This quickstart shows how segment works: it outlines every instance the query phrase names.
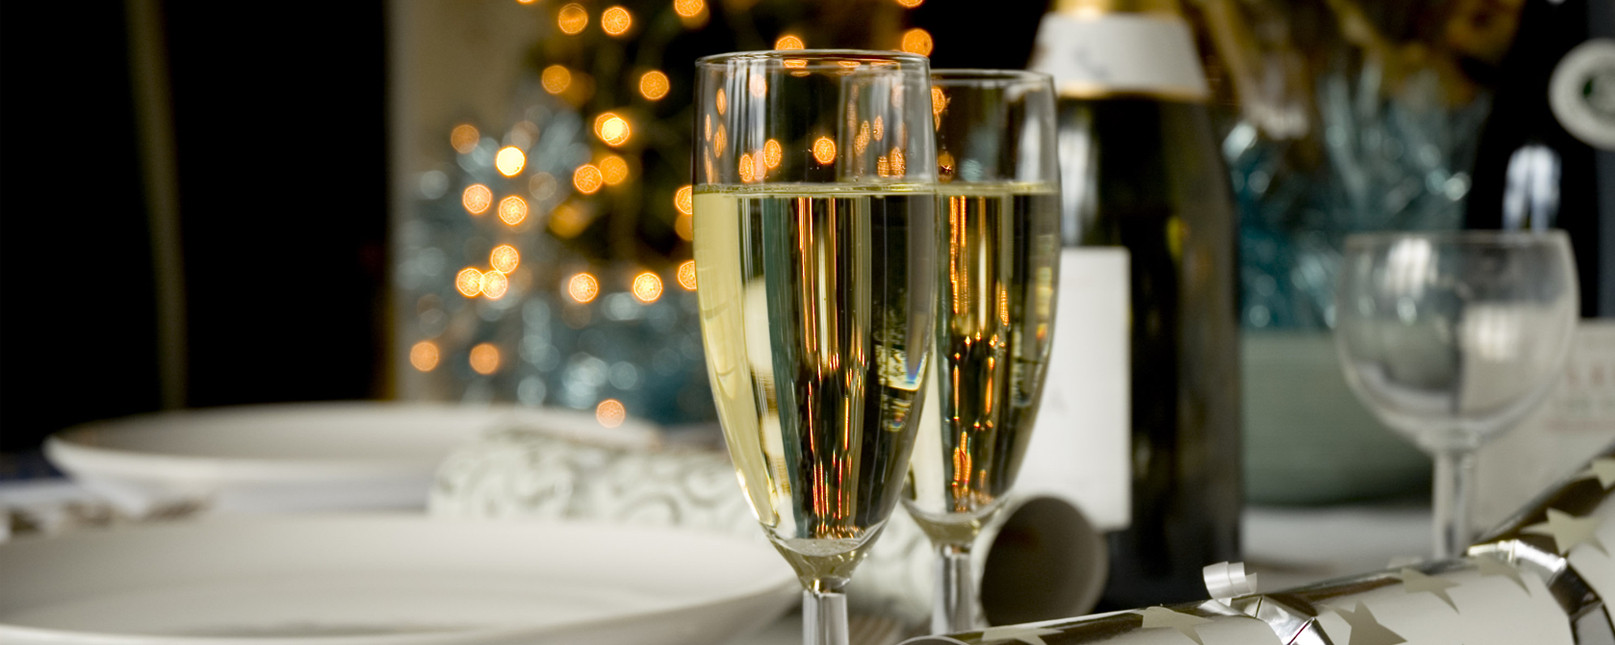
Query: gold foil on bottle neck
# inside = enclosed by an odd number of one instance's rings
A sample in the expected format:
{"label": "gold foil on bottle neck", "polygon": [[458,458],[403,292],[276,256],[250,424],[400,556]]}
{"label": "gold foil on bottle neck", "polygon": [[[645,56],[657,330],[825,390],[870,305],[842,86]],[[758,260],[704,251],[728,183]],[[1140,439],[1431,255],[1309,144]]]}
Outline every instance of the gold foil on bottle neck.
{"label": "gold foil on bottle neck", "polygon": [[1179,2],[1175,0],[1055,0],[1052,12],[1080,16],[1095,16],[1103,14],[1126,13],[1167,15],[1181,18],[1183,14]]}

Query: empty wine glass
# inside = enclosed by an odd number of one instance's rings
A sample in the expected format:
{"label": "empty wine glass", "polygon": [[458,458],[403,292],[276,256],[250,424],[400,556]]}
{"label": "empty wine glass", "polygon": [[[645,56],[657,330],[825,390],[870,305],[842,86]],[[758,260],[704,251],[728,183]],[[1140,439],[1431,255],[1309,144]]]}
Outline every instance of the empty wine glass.
{"label": "empty wine glass", "polygon": [[1433,511],[1435,557],[1444,558],[1461,554],[1472,540],[1471,515],[1475,448],[1516,424],[1540,402],[1563,368],[1577,320],[1579,290],[1570,247],[1564,232],[1468,232],[1359,234],[1347,238],[1336,302],[1336,343],[1347,381],[1360,400],[1383,422],[1433,456],[1435,463]]}
{"label": "empty wine glass", "polygon": [[792,566],[803,584],[804,642],[812,645],[848,642],[844,587],[896,507],[913,444],[931,350],[937,276],[936,165],[927,59],[908,54],[843,50],[795,50],[728,54],[697,61],[694,244],[703,343],[720,423],[740,484],[768,538]]}

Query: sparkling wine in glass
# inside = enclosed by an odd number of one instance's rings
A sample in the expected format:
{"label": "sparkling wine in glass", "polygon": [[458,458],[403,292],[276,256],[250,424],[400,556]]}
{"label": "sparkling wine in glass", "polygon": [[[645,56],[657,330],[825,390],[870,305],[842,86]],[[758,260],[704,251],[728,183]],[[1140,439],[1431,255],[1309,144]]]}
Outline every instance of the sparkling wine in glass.
{"label": "sparkling wine in glass", "polygon": [[847,50],[799,50],[724,54],[697,61],[694,246],[703,341],[720,424],[743,491],[769,539],[795,570],[804,586],[804,643],[847,643],[844,587],[898,503],[923,400],[934,325],[939,243],[935,193],[935,158],[927,59],[909,54]]}
{"label": "sparkling wine in glass", "polygon": [[1538,405],[1563,368],[1578,317],[1578,282],[1567,236],[1561,231],[1531,232],[1468,231],[1464,232],[1359,234],[1347,238],[1336,302],[1336,343],[1349,386],[1380,420],[1433,456],[1435,463],[1433,511],[1434,556],[1443,558],[1461,555],[1474,539],[1470,519],[1474,490],[1474,451],[1481,443],[1511,428]]}
{"label": "sparkling wine in glass", "polygon": [[938,551],[932,630],[940,634],[978,628],[979,609],[971,548],[983,524],[997,512],[1015,480],[1035,422],[1052,341],[1056,281],[1061,250],[1054,89],[1049,75],[1022,71],[961,69],[932,71],[931,107],[936,124],[938,168],[937,200],[943,240],[935,354],[929,395],[905,486],[904,505]]}

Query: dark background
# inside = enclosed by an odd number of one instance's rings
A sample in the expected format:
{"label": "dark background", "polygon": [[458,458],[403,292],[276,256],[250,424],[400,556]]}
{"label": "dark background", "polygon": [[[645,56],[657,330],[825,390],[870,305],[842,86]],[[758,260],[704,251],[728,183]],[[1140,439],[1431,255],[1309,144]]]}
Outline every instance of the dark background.
{"label": "dark background", "polygon": [[[188,335],[183,406],[196,407],[291,401],[386,398],[387,89],[386,2],[280,3],[152,2],[161,16],[171,96]],[[79,3],[0,2],[0,258],[0,453],[30,452],[48,434],[73,424],[161,409],[154,272],[130,52],[129,4],[103,0]],[[1005,2],[985,12],[975,2],[930,0],[911,13],[912,23],[930,30],[939,43],[974,43],[971,47],[941,47],[932,58],[936,67],[1024,67],[1045,2]]]}

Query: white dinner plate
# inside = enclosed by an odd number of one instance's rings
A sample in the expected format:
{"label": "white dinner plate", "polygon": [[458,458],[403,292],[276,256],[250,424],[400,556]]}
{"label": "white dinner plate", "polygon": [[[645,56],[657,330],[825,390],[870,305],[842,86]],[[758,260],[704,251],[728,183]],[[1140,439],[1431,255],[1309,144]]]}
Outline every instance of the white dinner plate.
{"label": "white dinner plate", "polygon": [[750,633],[777,619],[797,596],[799,587],[787,564],[763,542],[677,529],[553,522],[453,520],[401,514],[218,515],[195,521],[142,524],[0,543],[0,641],[12,645],[145,645],[164,642],[192,645],[426,645],[475,643],[668,644],[720,642]]}
{"label": "white dinner plate", "polygon": [[204,502],[220,510],[306,510],[423,508],[436,467],[456,448],[475,440],[483,431],[513,426],[621,445],[642,445],[655,440],[655,427],[631,421],[613,428],[605,428],[590,414],[564,410],[510,406],[370,402],[280,404],[201,409],[143,415],[86,424],[59,432],[46,439],[44,450],[48,460],[79,483],[134,513],[159,504],[183,501]]}

